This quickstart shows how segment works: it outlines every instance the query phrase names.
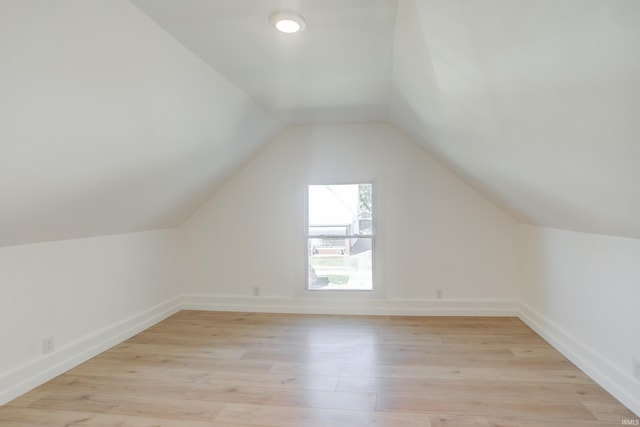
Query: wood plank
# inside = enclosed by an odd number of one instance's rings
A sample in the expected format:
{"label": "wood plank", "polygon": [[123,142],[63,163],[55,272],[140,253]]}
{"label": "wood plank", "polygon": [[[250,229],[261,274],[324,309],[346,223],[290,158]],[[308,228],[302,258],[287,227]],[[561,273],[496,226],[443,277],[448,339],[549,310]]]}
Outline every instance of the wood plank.
{"label": "wood plank", "polygon": [[497,398],[493,395],[489,397],[478,394],[472,398],[462,395],[413,395],[396,393],[392,394],[378,393],[376,410],[389,412],[393,411],[413,413],[444,413],[467,414],[489,416],[497,414],[504,416],[534,417],[546,417],[550,418],[561,417],[577,420],[596,420],[595,416],[580,403],[566,402],[561,401],[555,402],[547,401],[543,402],[520,398],[515,398],[505,394],[501,398]]}
{"label": "wood plank", "polygon": [[351,411],[330,409],[297,408],[257,405],[227,405],[214,420],[220,423],[233,423],[254,425],[260,423],[270,426],[291,427],[329,427],[362,426],[391,427],[430,427],[430,420],[428,415],[411,413],[389,413],[373,411]]}
{"label": "wood plank", "polygon": [[450,380],[438,380],[407,378],[373,378],[349,377],[340,379],[336,390],[341,391],[378,393],[379,394],[398,394],[402,396],[407,394],[429,396],[455,396],[469,398],[481,396],[485,399],[501,399],[505,396],[512,398],[518,397],[524,399],[530,399],[530,394],[517,383],[492,380],[482,382],[468,381],[464,379]]}
{"label": "wood plank", "polygon": [[[168,383],[160,381],[147,379],[137,379],[133,381],[120,377],[94,377],[66,374],[55,380],[48,389],[44,389],[43,397],[56,388],[58,394],[64,393],[82,396],[94,394],[118,394],[122,397],[129,395],[134,397],[143,394],[147,397],[170,398],[177,396],[181,398],[218,403],[231,403],[268,404],[273,405],[358,410],[375,410],[376,393],[361,393],[318,390],[306,390],[302,393],[299,389],[291,388],[279,388],[251,386],[233,386],[221,384],[196,384],[188,382],[174,382]],[[32,404],[31,407],[38,407],[40,404]]]}
{"label": "wood plank", "polygon": [[245,372],[240,370],[232,371],[210,370],[206,371],[198,369],[180,368],[167,369],[138,362],[135,366],[127,365],[104,365],[84,364],[76,368],[72,372],[77,375],[98,376],[116,376],[133,381],[143,379],[165,380],[169,382],[187,382],[195,384],[222,384],[231,386],[254,385],[265,387],[323,390],[335,390],[338,378],[334,376],[316,376],[280,373],[265,373]]}
{"label": "wood plank", "polygon": [[242,425],[225,423],[221,424],[210,421],[194,421],[181,418],[177,419],[143,417],[126,415],[84,412],[76,411],[58,411],[9,407],[0,407],[0,426],[5,427],[50,427],[54,426],[95,427],[195,427],[247,427],[246,423]]}

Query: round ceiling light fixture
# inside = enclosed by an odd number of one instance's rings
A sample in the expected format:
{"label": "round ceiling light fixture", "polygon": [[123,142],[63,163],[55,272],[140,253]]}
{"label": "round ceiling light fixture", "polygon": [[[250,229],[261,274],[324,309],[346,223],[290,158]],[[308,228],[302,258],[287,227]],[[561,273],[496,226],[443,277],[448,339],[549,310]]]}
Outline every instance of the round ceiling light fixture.
{"label": "round ceiling light fixture", "polygon": [[296,13],[290,12],[276,12],[271,14],[269,18],[270,23],[279,31],[285,33],[290,34],[299,32],[305,29],[305,22],[304,18],[300,15]]}

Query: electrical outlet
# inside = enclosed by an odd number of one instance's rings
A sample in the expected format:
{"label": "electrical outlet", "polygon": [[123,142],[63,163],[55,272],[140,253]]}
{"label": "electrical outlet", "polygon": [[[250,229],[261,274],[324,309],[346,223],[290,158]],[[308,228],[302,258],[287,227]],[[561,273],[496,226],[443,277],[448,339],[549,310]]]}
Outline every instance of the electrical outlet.
{"label": "electrical outlet", "polygon": [[436,292],[436,298],[439,299],[443,299],[443,290],[441,289],[437,289]]}
{"label": "electrical outlet", "polygon": [[634,359],[633,360],[633,370],[634,376],[638,379],[640,379],[640,360]]}
{"label": "electrical outlet", "polygon": [[253,296],[260,296],[261,292],[260,286],[254,286],[253,289]]}
{"label": "electrical outlet", "polygon": [[50,353],[54,351],[54,338],[52,337],[47,337],[49,338],[44,338],[42,341],[42,354],[45,355]]}

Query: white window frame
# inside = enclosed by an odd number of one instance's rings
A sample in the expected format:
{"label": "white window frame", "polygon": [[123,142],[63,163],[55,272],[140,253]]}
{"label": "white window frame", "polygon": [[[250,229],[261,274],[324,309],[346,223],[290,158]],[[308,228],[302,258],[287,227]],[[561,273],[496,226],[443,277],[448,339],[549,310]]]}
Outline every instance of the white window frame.
{"label": "white window frame", "polygon": [[[377,278],[378,275],[377,260],[376,236],[378,235],[377,220],[377,206],[376,183],[372,180],[366,180],[364,181],[352,182],[310,183],[305,186],[305,207],[304,211],[305,215],[304,222],[305,228],[304,237],[305,235],[304,244],[305,251],[304,262],[305,262],[304,269],[305,273],[304,286],[304,291],[316,294],[329,294],[333,292],[343,294],[347,293],[370,294],[378,294],[380,291]],[[367,238],[371,239],[372,261],[372,280],[371,289],[340,289],[332,288],[328,289],[320,288],[311,288],[308,275],[309,258],[308,256],[309,240],[326,238],[337,239],[349,239],[354,238]],[[372,234],[359,235],[310,235],[309,230],[309,186],[315,186],[326,185],[330,186],[349,185],[363,185],[364,184],[372,185],[372,193],[371,197],[372,201]]]}

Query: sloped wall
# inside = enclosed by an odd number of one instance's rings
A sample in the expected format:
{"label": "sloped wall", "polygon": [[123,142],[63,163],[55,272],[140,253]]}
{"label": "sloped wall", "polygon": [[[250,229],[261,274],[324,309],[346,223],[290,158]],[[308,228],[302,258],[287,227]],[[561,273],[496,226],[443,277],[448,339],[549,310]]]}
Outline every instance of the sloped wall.
{"label": "sloped wall", "polygon": [[640,415],[640,379],[634,378],[632,368],[634,358],[640,362],[640,312],[638,305],[640,296],[640,240],[521,225],[523,252],[523,269],[521,318],[595,380],[631,409]]}
{"label": "sloped wall", "polygon": [[[366,312],[436,312],[441,309],[459,313],[474,311],[509,312],[516,294],[515,256],[517,227],[513,219],[474,191],[390,124],[376,123],[292,127],[286,130],[226,184],[185,226],[185,253],[188,260],[186,293],[198,296],[187,300],[189,306],[200,308],[274,309],[303,312],[308,304],[313,311]],[[374,181],[379,229],[376,249],[378,253],[378,292],[323,294],[304,291],[306,270],[304,232],[305,192],[307,184],[367,182]],[[261,297],[251,297],[253,285],[261,287]],[[444,300],[435,301],[436,289],[443,289]]]}
{"label": "sloped wall", "polygon": [[[178,231],[167,230],[108,236],[0,248],[0,343],[0,405],[7,401],[99,353],[160,320],[176,308],[177,276],[176,253]],[[42,339],[54,337],[55,351],[47,355],[42,353]]]}

